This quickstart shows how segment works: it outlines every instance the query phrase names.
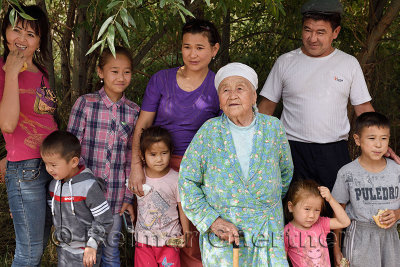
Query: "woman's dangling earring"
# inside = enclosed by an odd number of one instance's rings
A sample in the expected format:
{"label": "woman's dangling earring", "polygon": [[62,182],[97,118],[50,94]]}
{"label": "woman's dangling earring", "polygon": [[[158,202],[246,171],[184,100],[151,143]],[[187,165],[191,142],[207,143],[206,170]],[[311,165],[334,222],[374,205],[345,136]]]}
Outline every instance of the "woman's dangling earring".
{"label": "woman's dangling earring", "polygon": [[213,55],[212,60],[215,60],[215,56],[214,57]]}
{"label": "woman's dangling earring", "polygon": [[100,82],[101,83],[103,84],[103,79],[101,79]]}
{"label": "woman's dangling earring", "polygon": [[40,53],[40,48],[37,48],[36,51],[38,53]]}

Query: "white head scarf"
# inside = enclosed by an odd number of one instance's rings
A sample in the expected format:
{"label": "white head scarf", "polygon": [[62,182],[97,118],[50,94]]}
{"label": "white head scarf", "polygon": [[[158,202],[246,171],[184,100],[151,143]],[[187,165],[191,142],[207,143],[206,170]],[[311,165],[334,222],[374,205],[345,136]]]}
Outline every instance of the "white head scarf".
{"label": "white head scarf", "polygon": [[218,88],[220,84],[225,78],[233,76],[238,76],[242,77],[246,79],[253,85],[255,91],[258,87],[258,79],[257,74],[254,70],[254,69],[246,65],[241,63],[236,62],[234,63],[230,63],[226,65],[219,69],[215,77],[214,83],[217,90],[218,92]]}

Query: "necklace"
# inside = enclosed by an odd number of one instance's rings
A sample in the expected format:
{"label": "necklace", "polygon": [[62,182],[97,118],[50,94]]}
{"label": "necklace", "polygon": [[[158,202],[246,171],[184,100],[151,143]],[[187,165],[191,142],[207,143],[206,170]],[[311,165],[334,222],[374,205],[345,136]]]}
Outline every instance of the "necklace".
{"label": "necklace", "polygon": [[183,66],[179,68],[179,70],[181,74],[184,79],[188,79],[188,78],[185,73],[184,70],[184,66]]}

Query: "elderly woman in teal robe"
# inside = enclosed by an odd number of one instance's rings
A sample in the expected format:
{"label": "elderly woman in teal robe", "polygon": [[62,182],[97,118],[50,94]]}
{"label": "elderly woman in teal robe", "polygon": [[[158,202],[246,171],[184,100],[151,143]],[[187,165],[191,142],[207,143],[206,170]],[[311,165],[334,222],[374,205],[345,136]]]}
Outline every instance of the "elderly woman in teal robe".
{"label": "elderly woman in teal robe", "polygon": [[[230,63],[219,70],[215,78],[215,86],[218,92],[221,108],[224,113],[219,117],[208,120],[199,130],[186,151],[180,167],[179,189],[183,211],[200,232],[200,247],[204,266],[232,266],[232,243],[236,243],[240,249],[239,256],[240,266],[288,266],[284,246],[283,229],[284,225],[282,199],[287,191],[293,174],[293,166],[289,146],[283,126],[277,118],[257,113],[256,105],[258,78],[254,70],[248,66],[240,63]],[[239,239],[239,231],[244,234]]]}

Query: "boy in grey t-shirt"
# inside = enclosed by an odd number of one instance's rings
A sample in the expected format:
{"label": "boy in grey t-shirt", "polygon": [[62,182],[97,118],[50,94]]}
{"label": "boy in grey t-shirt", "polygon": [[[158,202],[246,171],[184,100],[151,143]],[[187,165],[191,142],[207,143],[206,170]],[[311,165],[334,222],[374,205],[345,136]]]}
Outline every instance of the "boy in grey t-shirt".
{"label": "boy in grey t-shirt", "polygon": [[[398,266],[400,259],[400,242],[397,230],[397,222],[400,218],[400,197],[399,193],[400,183],[400,166],[393,161],[383,157],[388,147],[390,132],[390,123],[384,115],[374,112],[367,112],[359,116],[356,121],[354,138],[356,143],[361,149],[360,157],[340,169],[332,193],[333,197],[346,208],[346,212],[352,221],[351,225],[347,228],[343,246],[343,254],[350,262],[350,266],[376,266],[393,267]],[[372,216],[377,214],[379,210],[386,210],[379,218],[379,222],[383,225],[383,229],[376,225]],[[334,247],[335,261],[339,261],[342,256],[338,241]]]}

